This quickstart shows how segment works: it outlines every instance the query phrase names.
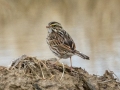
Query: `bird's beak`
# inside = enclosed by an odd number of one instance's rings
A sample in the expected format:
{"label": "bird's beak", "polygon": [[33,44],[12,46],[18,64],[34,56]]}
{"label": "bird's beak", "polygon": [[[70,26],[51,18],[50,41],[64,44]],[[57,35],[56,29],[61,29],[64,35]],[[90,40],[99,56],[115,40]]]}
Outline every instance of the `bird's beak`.
{"label": "bird's beak", "polygon": [[46,28],[50,28],[50,26],[46,26]]}

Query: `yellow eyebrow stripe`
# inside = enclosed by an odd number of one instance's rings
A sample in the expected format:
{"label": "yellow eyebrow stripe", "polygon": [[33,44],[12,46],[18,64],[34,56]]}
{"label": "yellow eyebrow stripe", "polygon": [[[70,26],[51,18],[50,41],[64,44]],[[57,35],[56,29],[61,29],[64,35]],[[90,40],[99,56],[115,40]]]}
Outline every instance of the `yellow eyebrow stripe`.
{"label": "yellow eyebrow stripe", "polygon": [[51,26],[53,25],[57,25],[55,24],[51,24]]}

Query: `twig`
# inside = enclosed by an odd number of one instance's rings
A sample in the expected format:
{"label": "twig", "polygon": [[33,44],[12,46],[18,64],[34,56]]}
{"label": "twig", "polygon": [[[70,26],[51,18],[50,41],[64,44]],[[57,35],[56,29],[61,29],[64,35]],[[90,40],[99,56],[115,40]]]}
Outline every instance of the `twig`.
{"label": "twig", "polygon": [[[43,73],[41,65],[38,61],[33,58],[32,58],[35,64],[39,64],[40,65],[38,65],[41,71],[43,79],[45,79],[45,77]],[[40,61],[41,63],[41,60]],[[36,63],[36,62],[37,62],[38,63]]]}
{"label": "twig", "polygon": [[37,75],[35,71],[34,73],[34,71],[27,63],[27,65],[36,76],[41,79],[38,74]]}
{"label": "twig", "polygon": [[12,62],[11,67],[8,68],[10,69],[14,69],[16,65],[17,66],[18,65],[20,61],[25,59],[27,56],[28,55],[22,55],[21,57]]}
{"label": "twig", "polygon": [[97,82],[100,83],[104,83],[102,84],[113,81],[111,80],[106,80],[108,81]]}
{"label": "twig", "polygon": [[64,75],[65,69],[64,68],[64,64],[62,63],[63,68],[63,72],[61,77],[60,79],[61,81]]}
{"label": "twig", "polygon": [[41,64],[39,65],[40,67],[43,79],[45,79],[45,77],[42,70]]}
{"label": "twig", "polygon": [[54,75],[52,75],[47,66],[46,67],[46,63],[45,65],[42,61],[40,61],[45,67],[48,72],[50,73],[51,77],[50,79],[53,78]]}
{"label": "twig", "polygon": [[118,81],[120,81],[116,74],[114,73],[113,73],[117,78]]}

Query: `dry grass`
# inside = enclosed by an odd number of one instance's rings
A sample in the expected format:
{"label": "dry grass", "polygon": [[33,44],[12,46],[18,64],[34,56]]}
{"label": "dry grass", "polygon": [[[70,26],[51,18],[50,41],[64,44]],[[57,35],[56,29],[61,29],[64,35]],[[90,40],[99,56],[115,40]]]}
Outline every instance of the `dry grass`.
{"label": "dry grass", "polygon": [[72,73],[71,70],[69,66],[58,63],[56,63],[56,65],[51,64],[55,61],[51,60],[44,61],[40,60],[39,60],[34,57],[29,57],[25,55],[22,55],[22,56],[14,61],[8,71],[5,67],[1,69],[0,70],[0,89],[3,90],[22,90],[20,89],[33,90],[37,89],[40,90],[58,90],[62,89],[65,90],[69,89],[74,90],[99,90],[97,89],[104,90],[119,90],[120,88],[120,81],[117,80],[114,76],[114,72],[106,70],[105,74],[103,76],[91,75],[86,71],[81,68],[73,68],[73,69]]}

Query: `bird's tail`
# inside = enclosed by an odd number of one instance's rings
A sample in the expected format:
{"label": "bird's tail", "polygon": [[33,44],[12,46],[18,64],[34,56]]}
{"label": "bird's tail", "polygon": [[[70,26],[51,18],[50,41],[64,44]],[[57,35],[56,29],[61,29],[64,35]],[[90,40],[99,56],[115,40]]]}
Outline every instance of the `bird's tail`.
{"label": "bird's tail", "polygon": [[75,53],[75,54],[84,59],[89,60],[89,57],[87,55],[83,54],[76,50]]}

